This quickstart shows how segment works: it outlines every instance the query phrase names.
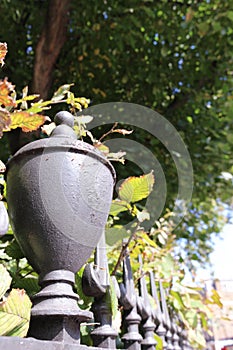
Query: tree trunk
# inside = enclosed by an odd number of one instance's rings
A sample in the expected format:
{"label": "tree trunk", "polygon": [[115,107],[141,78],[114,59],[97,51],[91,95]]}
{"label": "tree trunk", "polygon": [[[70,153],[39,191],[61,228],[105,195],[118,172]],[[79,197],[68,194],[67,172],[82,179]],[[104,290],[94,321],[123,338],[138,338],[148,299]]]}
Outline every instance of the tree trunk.
{"label": "tree trunk", "polygon": [[33,77],[32,88],[32,93],[40,94],[41,99],[47,99],[53,80],[53,73],[54,67],[59,56],[61,50],[66,40],[67,36],[67,27],[69,16],[69,7],[71,0],[50,0],[49,4],[45,23],[40,37],[36,48],[35,57]]}

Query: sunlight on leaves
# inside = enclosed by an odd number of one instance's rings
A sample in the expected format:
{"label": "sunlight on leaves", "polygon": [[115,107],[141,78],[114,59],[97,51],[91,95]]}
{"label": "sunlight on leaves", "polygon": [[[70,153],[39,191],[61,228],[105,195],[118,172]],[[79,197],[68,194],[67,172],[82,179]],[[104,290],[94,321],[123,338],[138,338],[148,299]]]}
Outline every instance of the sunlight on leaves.
{"label": "sunlight on leaves", "polygon": [[17,111],[11,114],[12,122],[10,126],[11,129],[21,128],[23,132],[29,132],[35,130],[37,130],[40,126],[44,124],[44,122],[49,119],[48,118],[42,115],[36,114],[32,114],[25,111]]}
{"label": "sunlight on leaves", "polygon": [[13,289],[6,300],[0,303],[0,335],[5,336],[17,336],[22,337],[26,336],[29,326],[30,314],[31,306],[31,302],[29,298],[26,294],[24,290],[17,289]]}
{"label": "sunlight on leaves", "polygon": [[154,176],[152,171],[151,173],[137,177],[130,177],[125,180],[121,185],[119,189],[119,195],[120,199],[125,201],[129,203],[133,202],[131,203],[137,202],[148,197],[148,196],[151,192],[153,188],[154,182]]}
{"label": "sunlight on leaves", "polygon": [[110,215],[116,216],[117,215],[121,212],[129,210],[132,207],[129,207],[129,205],[127,201],[116,199],[117,200],[113,200],[111,206],[110,211]]}

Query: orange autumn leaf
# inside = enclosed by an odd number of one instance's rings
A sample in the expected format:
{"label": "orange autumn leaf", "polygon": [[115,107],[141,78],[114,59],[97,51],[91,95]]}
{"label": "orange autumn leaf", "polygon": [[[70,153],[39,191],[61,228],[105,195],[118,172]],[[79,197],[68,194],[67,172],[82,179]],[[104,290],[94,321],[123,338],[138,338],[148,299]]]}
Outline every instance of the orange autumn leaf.
{"label": "orange autumn leaf", "polygon": [[2,135],[3,131],[7,131],[10,130],[11,119],[10,114],[7,110],[0,107],[0,138]]}
{"label": "orange autumn leaf", "polygon": [[0,63],[2,67],[4,64],[4,60],[7,53],[7,44],[5,43],[1,43],[0,41]]}
{"label": "orange autumn leaf", "polygon": [[16,104],[12,97],[10,95],[14,90],[14,85],[13,85],[9,82],[8,81],[6,77],[5,79],[0,81],[0,105],[4,105],[6,107],[12,106],[12,107],[16,106]]}
{"label": "orange autumn leaf", "polygon": [[48,120],[49,119],[45,116],[37,114],[33,114],[25,111],[18,111],[11,114],[12,124],[11,122],[10,128],[13,129],[17,128],[21,128],[23,132],[28,132],[36,130],[42,125],[43,125],[46,120]]}

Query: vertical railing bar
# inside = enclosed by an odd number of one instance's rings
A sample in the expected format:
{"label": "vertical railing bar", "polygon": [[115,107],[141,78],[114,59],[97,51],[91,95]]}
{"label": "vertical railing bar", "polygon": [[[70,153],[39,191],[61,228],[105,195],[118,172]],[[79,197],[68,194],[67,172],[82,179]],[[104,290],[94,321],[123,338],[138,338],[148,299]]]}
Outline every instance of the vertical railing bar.
{"label": "vertical railing bar", "polygon": [[166,333],[166,329],[164,327],[164,316],[162,312],[161,306],[158,295],[157,289],[155,283],[155,279],[153,271],[150,271],[150,282],[151,292],[152,296],[156,302],[157,308],[155,311],[155,321],[157,326],[156,330],[156,334],[162,339],[163,345],[163,349],[166,350],[167,348],[167,343],[165,337]]}
{"label": "vertical railing bar", "polygon": [[94,301],[91,308],[94,314],[95,321],[98,325],[91,333],[91,337],[93,341],[94,346],[104,348],[116,348],[116,338],[118,334],[112,327],[112,317],[111,306],[107,301],[110,285],[109,273],[108,266],[106,250],[105,237],[105,233],[103,233],[99,242],[96,248],[94,256],[94,269],[91,264],[87,264],[84,270],[83,277],[83,290],[86,295],[94,296]]}
{"label": "vertical railing bar", "polygon": [[139,332],[139,325],[141,321],[141,317],[139,315],[137,311],[137,301],[135,289],[133,280],[133,276],[132,271],[128,249],[126,249],[125,254],[123,260],[123,282],[119,285],[121,293],[120,302],[123,307],[124,311],[124,322],[127,332],[122,336],[122,340],[124,344],[124,348],[130,350],[140,350],[141,346],[140,344],[142,340],[142,336]]}
{"label": "vertical railing bar", "polygon": [[167,346],[167,350],[173,350],[172,340],[171,325],[170,317],[168,311],[166,300],[165,292],[163,286],[162,282],[160,279],[159,284],[160,292],[162,308],[165,318],[164,322],[165,321],[164,325],[167,330],[166,335]]}
{"label": "vertical railing bar", "polygon": [[144,338],[141,344],[143,350],[155,350],[155,347],[157,343],[154,336],[154,331],[156,326],[152,318],[152,310],[149,298],[148,293],[145,277],[143,273],[143,264],[141,255],[139,255],[138,260],[139,260],[140,270],[139,286],[140,297],[138,298],[140,302],[141,316],[143,320],[142,327],[144,335]]}

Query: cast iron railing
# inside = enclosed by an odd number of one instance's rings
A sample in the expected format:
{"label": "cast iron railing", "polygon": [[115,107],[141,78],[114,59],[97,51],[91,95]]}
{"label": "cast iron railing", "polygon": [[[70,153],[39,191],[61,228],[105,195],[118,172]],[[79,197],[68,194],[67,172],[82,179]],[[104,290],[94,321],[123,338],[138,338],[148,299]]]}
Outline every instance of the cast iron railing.
{"label": "cast iron railing", "polygon": [[[115,172],[108,160],[92,146],[76,140],[76,136],[72,128],[74,122],[72,114],[61,112],[55,116],[56,127],[49,139],[39,140],[25,146],[12,157],[7,166],[7,183],[8,209],[17,239],[30,263],[39,274],[42,290],[34,296],[28,338],[23,339],[7,337],[0,337],[0,349],[9,350],[36,350],[85,349],[80,336],[80,323],[96,325],[90,334],[94,347],[103,348],[122,348],[130,350],[154,350],[158,341],[162,342],[163,349],[172,350],[190,350],[185,327],[176,314],[172,313],[166,301],[166,293],[160,280],[155,282],[153,271],[149,275],[149,284],[142,272],[136,287],[134,284],[129,253],[125,245],[122,267],[123,282],[109,276],[105,242],[103,232],[111,203]],[[90,310],[81,310],[77,304],[77,296],[72,289],[74,282],[74,275],[83,265],[96,245],[94,264],[85,266],[82,281],[83,293],[95,298]],[[118,303],[122,317],[120,331],[113,328],[111,304],[109,300],[109,288],[114,285]],[[143,273],[143,261],[139,255],[140,268]]]}
{"label": "cast iron railing", "polygon": [[[93,264],[87,264],[82,277],[83,291],[86,295],[95,297],[91,309],[93,313],[93,318],[90,322],[90,328],[94,323],[95,327],[90,333],[94,347],[111,349],[122,348],[132,350],[155,350],[158,338],[155,335],[159,336],[164,350],[191,350],[184,324],[179,320],[178,316],[169,310],[166,300],[166,292],[161,281],[156,282],[152,270],[149,274],[149,283],[146,282],[145,274],[141,273],[137,289],[134,284],[129,252],[125,249],[125,255],[122,262],[123,276],[123,281],[118,283],[114,276],[111,286],[115,291],[122,316],[120,333],[113,329],[112,320],[111,304],[107,296],[111,276],[109,276],[106,251],[103,245],[104,241],[103,235],[95,251],[95,259]],[[85,344],[82,345],[82,338],[76,344],[67,340],[61,342],[57,341],[35,340],[43,338],[43,333],[41,333],[41,324],[33,324],[33,338],[20,339],[8,337],[0,337],[0,349],[8,350],[15,349],[49,349],[85,349]],[[143,261],[139,255],[139,260],[141,272],[143,271]],[[79,320],[77,320],[77,329],[79,326]]]}

